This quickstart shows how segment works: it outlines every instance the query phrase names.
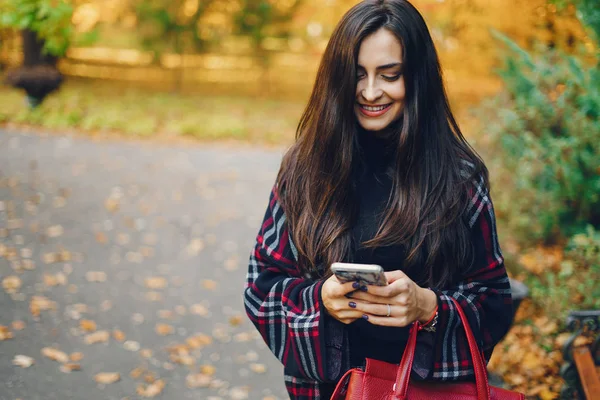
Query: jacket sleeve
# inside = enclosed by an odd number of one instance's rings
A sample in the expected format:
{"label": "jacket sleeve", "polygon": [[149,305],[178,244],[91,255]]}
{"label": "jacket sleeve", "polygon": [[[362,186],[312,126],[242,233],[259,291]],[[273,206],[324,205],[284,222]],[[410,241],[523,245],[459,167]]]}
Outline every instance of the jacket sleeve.
{"label": "jacket sleeve", "polygon": [[448,290],[434,290],[438,296],[438,324],[435,336],[435,348],[432,378],[440,380],[452,380],[471,379],[474,375],[471,357],[464,329],[451,298],[457,299],[468,319],[471,328],[480,348],[484,353],[487,363],[494,347],[507,332],[512,322],[512,301],[510,285],[498,241],[494,211],[489,192],[481,176],[474,183],[474,189],[471,193],[471,202],[467,214],[475,253],[474,264],[455,287]]}
{"label": "jacket sleeve", "polygon": [[322,382],[332,373],[324,366],[327,353],[333,351],[338,359],[341,353],[332,346],[328,352],[325,336],[329,336],[329,341],[340,346],[341,332],[331,335],[331,328],[335,328],[335,324],[325,324],[320,295],[323,280],[314,280],[301,276],[295,260],[295,249],[290,239],[284,212],[278,200],[276,186],[271,193],[268,207],[261,227],[257,236],[255,246],[251,253],[244,293],[245,307],[247,314],[272,352],[284,366],[284,373],[288,376]]}

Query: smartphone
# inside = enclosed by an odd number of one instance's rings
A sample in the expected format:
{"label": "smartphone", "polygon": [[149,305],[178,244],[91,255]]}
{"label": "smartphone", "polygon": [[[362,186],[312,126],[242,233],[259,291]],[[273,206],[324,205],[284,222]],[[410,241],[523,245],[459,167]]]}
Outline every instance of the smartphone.
{"label": "smartphone", "polygon": [[344,283],[352,281],[356,281],[364,285],[387,286],[387,280],[384,274],[384,270],[381,266],[374,264],[366,264],[344,263],[336,262],[331,265],[331,271],[335,274],[339,281]]}

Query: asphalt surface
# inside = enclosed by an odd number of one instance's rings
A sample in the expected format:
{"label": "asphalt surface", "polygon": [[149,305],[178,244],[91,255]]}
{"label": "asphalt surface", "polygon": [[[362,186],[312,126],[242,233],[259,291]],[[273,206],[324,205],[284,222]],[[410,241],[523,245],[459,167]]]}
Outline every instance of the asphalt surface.
{"label": "asphalt surface", "polygon": [[[248,257],[264,213],[283,150],[221,145],[162,145],[128,142],[98,142],[79,137],[17,133],[0,130],[0,326],[0,368],[0,399],[90,399],[137,399],[154,394],[157,399],[286,399],[281,367],[244,314],[242,295]],[[59,357],[59,362],[42,354],[43,348],[51,348],[72,356],[81,369],[67,373]],[[118,373],[120,379],[113,383],[97,383],[97,373]],[[34,358],[34,364],[27,368],[12,364],[17,354]]]}

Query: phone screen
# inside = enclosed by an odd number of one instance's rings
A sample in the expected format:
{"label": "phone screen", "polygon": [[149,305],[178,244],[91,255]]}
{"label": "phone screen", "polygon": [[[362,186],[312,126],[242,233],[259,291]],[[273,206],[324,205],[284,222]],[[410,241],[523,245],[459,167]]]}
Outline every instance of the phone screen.
{"label": "phone screen", "polygon": [[387,281],[383,273],[376,272],[358,271],[353,271],[338,269],[334,273],[338,279],[342,282],[347,282],[354,281],[358,282],[363,285],[387,286]]}

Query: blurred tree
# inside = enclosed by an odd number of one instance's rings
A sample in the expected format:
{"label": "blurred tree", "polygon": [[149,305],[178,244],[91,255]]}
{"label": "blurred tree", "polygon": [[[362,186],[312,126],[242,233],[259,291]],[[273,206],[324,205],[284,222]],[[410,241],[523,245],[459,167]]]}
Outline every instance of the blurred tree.
{"label": "blurred tree", "polygon": [[554,0],[554,2],[562,8],[567,8],[570,6],[574,6],[577,10],[576,16],[578,17],[580,21],[594,32],[596,40],[600,40],[600,5],[597,0]]}
{"label": "blurred tree", "polygon": [[9,72],[6,79],[9,84],[25,90],[30,107],[37,107],[47,95],[59,87],[63,79],[56,67],[57,60],[66,53],[70,43],[72,34],[71,19],[73,8],[69,3],[63,0],[56,1],[50,0],[0,0],[0,26],[20,30],[22,35],[24,57],[22,66]]}
{"label": "blurred tree", "polygon": [[155,61],[159,61],[163,52],[172,51],[180,56],[180,62],[176,65],[172,65],[175,76],[175,90],[181,90],[183,69],[181,63],[181,55],[190,48],[197,52],[204,52],[207,42],[201,35],[199,27],[203,16],[215,0],[133,0],[132,4],[138,19],[138,31],[141,35],[142,46],[155,53]]}
{"label": "blurred tree", "polygon": [[265,41],[269,38],[289,38],[291,30],[291,22],[295,14],[304,1],[302,0],[238,0],[239,4],[239,11],[235,13],[233,17],[238,33],[247,36],[251,39],[253,50],[260,64],[262,70],[261,79],[265,91],[269,93],[268,78],[268,70],[271,63],[271,58],[269,50],[265,47]]}
{"label": "blurred tree", "polygon": [[249,36],[251,38],[256,49],[263,47],[263,41],[268,37],[288,37],[290,33],[289,25],[294,15],[303,2],[303,0],[283,0],[278,1],[272,0],[238,0],[240,5],[239,10],[234,16],[236,26],[241,34]]}
{"label": "blurred tree", "polygon": [[[498,196],[498,211],[523,241],[541,240],[547,243],[564,243],[569,237],[582,231],[589,225],[600,229],[600,124],[600,71],[597,67],[600,55],[597,51],[600,37],[592,38],[592,46],[579,47],[576,54],[568,54],[564,49],[548,46],[544,51],[533,54],[506,36],[496,31],[495,36],[511,51],[499,73],[506,86],[503,95],[496,97],[485,108],[481,119],[486,121],[486,133],[492,138],[494,151],[500,154],[494,160],[507,189]],[[572,10],[576,5],[579,17],[594,32],[598,27],[598,7],[593,7],[588,0],[574,0],[568,4]]]}
{"label": "blurred tree", "polygon": [[215,0],[132,0],[132,4],[136,12],[139,31],[142,36],[142,45],[153,51],[159,56],[162,51],[171,50],[180,55],[190,43],[196,51],[205,51],[206,41],[201,35],[198,27],[204,14]]}

